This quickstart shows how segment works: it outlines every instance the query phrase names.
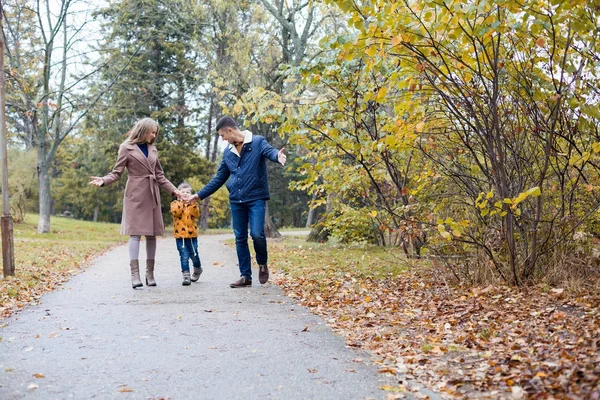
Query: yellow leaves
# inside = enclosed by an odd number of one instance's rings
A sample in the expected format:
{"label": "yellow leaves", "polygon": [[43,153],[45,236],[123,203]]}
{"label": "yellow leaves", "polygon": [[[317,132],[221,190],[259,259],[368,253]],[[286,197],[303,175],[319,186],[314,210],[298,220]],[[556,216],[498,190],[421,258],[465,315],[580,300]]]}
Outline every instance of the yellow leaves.
{"label": "yellow leaves", "polygon": [[376,55],[378,49],[376,48],[378,47],[371,45],[373,46],[368,47],[366,51],[365,52],[368,56],[373,57]]}
{"label": "yellow leaves", "polygon": [[340,59],[342,59],[346,61],[352,61],[355,57],[354,53],[353,53],[349,51],[345,51],[340,53]]}
{"label": "yellow leaves", "polygon": [[232,111],[234,115],[238,115],[243,111],[243,107],[239,102],[235,104],[232,110]]}
{"label": "yellow leaves", "polygon": [[399,34],[398,36],[394,36],[391,40],[391,45],[394,47],[398,45],[402,42],[402,38]]}
{"label": "yellow leaves", "polygon": [[576,154],[569,159],[569,163],[572,167],[573,166],[577,164],[585,164],[589,159],[592,153],[588,152],[584,152],[580,154]]}
{"label": "yellow leaves", "polygon": [[[516,207],[529,197],[537,197],[541,195],[541,189],[537,186],[521,193],[516,198],[506,198],[497,201],[490,207],[488,201],[494,197],[493,190],[487,193],[481,192],[475,201],[475,206],[481,210],[481,216],[485,216],[489,215],[492,216],[497,214],[504,218],[508,213],[507,209],[505,209],[505,205],[509,206],[512,213],[516,216],[521,216],[522,211]],[[485,200],[483,198],[485,194]]]}
{"label": "yellow leaves", "polygon": [[369,214],[369,216],[373,218],[377,217],[378,213],[377,211],[371,211]]}
{"label": "yellow leaves", "polygon": [[376,99],[377,102],[379,103],[383,103],[384,100],[387,93],[387,89],[385,86],[381,88],[380,89],[377,94]]}
{"label": "yellow leaves", "polygon": [[440,223],[437,227],[438,230],[441,236],[446,240],[451,241],[452,239],[452,234],[446,230],[446,229],[445,225],[441,224]]}

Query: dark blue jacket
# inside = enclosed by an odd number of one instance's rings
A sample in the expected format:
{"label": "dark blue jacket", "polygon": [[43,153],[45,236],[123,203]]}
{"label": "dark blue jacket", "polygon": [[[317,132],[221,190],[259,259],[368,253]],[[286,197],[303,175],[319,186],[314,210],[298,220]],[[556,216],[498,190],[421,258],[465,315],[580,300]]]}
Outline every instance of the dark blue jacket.
{"label": "dark blue jacket", "polygon": [[229,196],[230,202],[239,203],[270,198],[268,184],[266,164],[265,159],[277,162],[277,158],[278,150],[273,147],[266,141],[264,137],[257,135],[253,135],[252,142],[244,144],[241,153],[241,158],[231,151],[229,145],[224,151],[222,161],[213,179],[202,189],[197,193],[200,199],[204,199],[214,193],[226,182],[226,186],[229,192]]}

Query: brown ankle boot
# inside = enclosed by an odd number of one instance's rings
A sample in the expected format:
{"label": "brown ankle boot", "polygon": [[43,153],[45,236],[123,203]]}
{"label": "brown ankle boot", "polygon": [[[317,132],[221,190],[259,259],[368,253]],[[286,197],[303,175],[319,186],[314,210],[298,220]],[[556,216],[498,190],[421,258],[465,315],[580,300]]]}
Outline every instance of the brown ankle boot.
{"label": "brown ankle boot", "polygon": [[154,270],[155,260],[146,260],[146,285],[149,286],[156,286],[156,282],[154,278]]}
{"label": "brown ankle boot", "polygon": [[132,281],[132,286],[135,290],[135,288],[143,286],[143,285],[140,278],[139,271],[139,261],[137,260],[130,260],[131,277]]}

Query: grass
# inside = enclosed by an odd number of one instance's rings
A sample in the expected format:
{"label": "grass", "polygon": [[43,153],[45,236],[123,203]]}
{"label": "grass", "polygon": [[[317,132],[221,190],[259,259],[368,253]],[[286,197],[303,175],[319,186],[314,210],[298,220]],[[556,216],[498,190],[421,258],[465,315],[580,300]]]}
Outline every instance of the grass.
{"label": "grass", "polygon": [[283,240],[279,239],[269,241],[269,253],[270,263],[292,277],[307,274],[327,275],[331,274],[344,275],[349,273],[358,278],[372,278],[379,279],[399,275],[406,271],[410,265],[401,250],[367,245],[351,245],[331,243],[308,243],[305,236],[287,236]]}
{"label": "grass", "polygon": [[88,260],[92,259],[113,246],[127,241],[127,237],[119,234],[120,224],[97,223],[61,217],[51,217],[51,231],[46,234],[37,234],[38,215],[28,214],[22,223],[14,224],[13,230],[15,262],[15,276],[1,277],[0,282],[0,319],[5,317],[33,302],[37,301],[42,294],[52,290],[83,268]]}

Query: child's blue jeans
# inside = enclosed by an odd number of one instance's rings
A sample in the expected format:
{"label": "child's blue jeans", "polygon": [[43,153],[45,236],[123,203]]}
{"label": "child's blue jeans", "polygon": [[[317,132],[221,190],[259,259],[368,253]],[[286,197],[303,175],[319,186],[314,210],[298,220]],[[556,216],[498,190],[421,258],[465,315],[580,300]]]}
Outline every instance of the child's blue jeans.
{"label": "child's blue jeans", "polygon": [[200,268],[201,264],[198,252],[198,247],[197,238],[176,238],[176,243],[180,258],[181,268],[182,272],[190,272],[189,263],[189,259],[191,259],[193,264],[194,268]]}

